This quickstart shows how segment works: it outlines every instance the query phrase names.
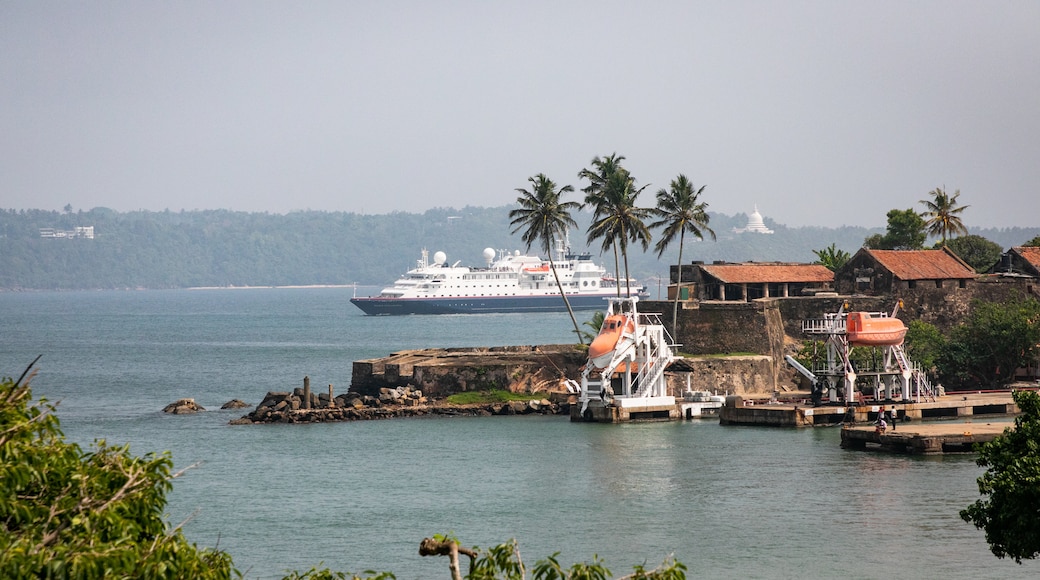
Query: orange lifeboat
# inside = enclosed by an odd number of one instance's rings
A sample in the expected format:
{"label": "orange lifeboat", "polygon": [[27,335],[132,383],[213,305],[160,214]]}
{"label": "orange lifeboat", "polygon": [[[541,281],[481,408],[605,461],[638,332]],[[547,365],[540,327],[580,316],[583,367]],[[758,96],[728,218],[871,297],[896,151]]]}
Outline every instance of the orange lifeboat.
{"label": "orange lifeboat", "polygon": [[528,267],[524,268],[524,272],[534,273],[538,273],[549,272],[549,265],[542,265],[537,267]]}
{"label": "orange lifeboat", "polygon": [[868,312],[849,312],[847,318],[846,330],[849,343],[855,346],[889,346],[902,344],[907,330],[906,326],[900,319],[892,317],[874,317]]}
{"label": "orange lifeboat", "polygon": [[614,314],[605,318],[598,334],[589,347],[589,359],[596,367],[605,367],[610,361],[620,342],[630,340],[635,330],[634,322],[630,317],[619,314]]}

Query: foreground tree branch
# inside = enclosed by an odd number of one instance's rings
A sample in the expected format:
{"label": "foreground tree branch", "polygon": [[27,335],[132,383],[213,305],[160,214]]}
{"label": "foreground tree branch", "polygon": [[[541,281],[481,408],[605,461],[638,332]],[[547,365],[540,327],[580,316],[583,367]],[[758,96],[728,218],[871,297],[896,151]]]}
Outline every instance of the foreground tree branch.
{"label": "foreground tree branch", "polygon": [[453,580],[462,580],[462,576],[459,564],[459,553],[464,554],[470,558],[471,565],[478,555],[476,551],[459,546],[457,542],[453,540],[437,540],[430,538],[425,538],[420,542],[419,554],[422,556],[439,556],[448,555],[450,559],[449,567],[451,571]]}

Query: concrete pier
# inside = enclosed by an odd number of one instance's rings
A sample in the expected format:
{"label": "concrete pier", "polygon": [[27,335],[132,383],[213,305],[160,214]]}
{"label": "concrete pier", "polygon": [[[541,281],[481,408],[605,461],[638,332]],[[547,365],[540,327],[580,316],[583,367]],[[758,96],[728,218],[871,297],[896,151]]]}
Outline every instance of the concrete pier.
{"label": "concrete pier", "polygon": [[583,417],[580,404],[573,404],[570,408],[570,421],[580,422],[621,423],[635,421],[673,421],[682,419],[680,404],[628,407],[621,405],[597,406],[587,408]]}
{"label": "concrete pier", "polygon": [[814,407],[788,402],[754,404],[739,397],[729,397],[720,412],[720,424],[728,425],[798,427],[845,424],[869,424],[876,420],[878,413],[883,409],[887,411],[895,408],[897,415],[897,427],[907,421],[915,422],[920,420],[980,416],[1003,416],[1016,414],[1020,411],[1014,403],[1011,392],[972,392],[954,393],[923,402],[908,401],[865,403],[847,406],[839,404]]}
{"label": "concrete pier", "polygon": [[847,426],[842,428],[841,437],[841,446],[846,449],[863,450],[874,449],[899,453],[922,454],[936,454],[956,452],[972,452],[974,444],[991,441],[1013,425],[1011,421],[986,423],[974,422],[944,422],[906,425],[901,429],[887,429],[883,432],[872,426]]}

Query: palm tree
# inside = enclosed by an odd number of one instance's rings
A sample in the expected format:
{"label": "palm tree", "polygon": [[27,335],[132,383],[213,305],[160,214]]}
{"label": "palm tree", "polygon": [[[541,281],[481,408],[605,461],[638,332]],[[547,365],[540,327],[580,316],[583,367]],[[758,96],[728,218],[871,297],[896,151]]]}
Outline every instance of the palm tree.
{"label": "palm tree", "polygon": [[626,174],[617,173],[612,176],[608,183],[600,205],[597,209],[600,218],[594,220],[587,230],[589,243],[597,239],[603,238],[602,250],[612,245],[619,249],[624,263],[624,278],[618,277],[618,284],[624,279],[627,297],[631,295],[630,277],[628,259],[628,245],[629,241],[641,243],[644,252],[649,248],[651,237],[650,231],[643,221],[651,217],[650,209],[638,207],[636,203],[637,198],[648,186],[635,189],[634,180]]}
{"label": "palm tree", "polygon": [[960,193],[959,189],[950,197],[941,186],[930,192],[932,200],[920,200],[928,209],[920,215],[927,218],[926,225],[928,233],[932,235],[941,236],[943,246],[946,245],[948,234],[965,234],[969,233],[958,215],[970,206],[955,206]]}
{"label": "palm tree", "polygon": [[[591,160],[592,169],[588,168],[582,169],[577,176],[589,180],[589,185],[582,189],[585,197],[582,207],[589,206],[594,209],[593,220],[603,217],[606,207],[606,192],[608,185],[615,174],[622,173],[627,176],[628,172],[620,164],[626,158],[615,153],[601,158],[597,156]],[[609,240],[604,240],[603,251],[609,245],[613,251],[615,266],[614,270],[618,283],[616,287],[618,298],[621,292],[619,257],[616,245],[611,237]],[[590,237],[587,241],[591,244],[594,239]]]}
{"label": "palm tree", "polygon": [[521,240],[527,244],[527,250],[536,242],[540,243],[542,249],[549,257],[550,266],[579,341],[583,345],[582,335],[569,301],[560,281],[553,259],[556,239],[572,227],[578,227],[570,212],[581,207],[580,203],[571,201],[565,202],[561,201],[561,194],[574,191],[572,186],[566,185],[558,189],[555,183],[541,173],[528,179],[532,186],[530,191],[522,188],[515,189],[521,194],[516,200],[520,208],[509,211],[510,225],[514,227],[512,234],[524,229]]}
{"label": "palm tree", "polygon": [[821,250],[812,250],[817,257],[816,263],[824,266],[833,272],[844,266],[851,258],[850,254],[843,250],[837,248],[834,242],[830,246]]}
{"label": "palm tree", "polygon": [[625,157],[614,154],[602,159],[596,157],[591,161],[595,171],[585,168],[578,175],[590,180],[590,185],[582,190],[586,193],[585,204],[594,208],[593,222],[587,231],[589,243],[602,238],[602,251],[612,247],[615,252],[615,271],[619,272],[617,253],[619,249],[625,265],[624,279],[618,274],[618,296],[620,296],[620,282],[625,280],[626,294],[630,296],[629,273],[627,250],[629,241],[642,243],[644,251],[649,247],[651,235],[643,220],[650,218],[650,210],[636,206],[636,200],[647,186],[636,189],[634,179],[619,163]]}
{"label": "palm tree", "polygon": [[651,228],[663,227],[662,236],[655,245],[659,259],[678,233],[679,239],[679,250],[677,267],[678,277],[673,309],[672,332],[674,337],[676,331],[678,302],[682,276],[682,257],[685,233],[689,232],[699,239],[703,239],[705,233],[710,234],[712,241],[716,240],[716,234],[708,225],[710,218],[706,211],[708,203],[698,201],[706,186],[696,188],[685,175],[680,174],[672,181],[668,190],[662,188],[656,194],[657,206],[650,211],[660,220],[650,224]]}
{"label": "palm tree", "polygon": [[602,327],[602,325],[605,319],[605,312],[601,310],[598,310],[593,313],[592,318],[588,321],[584,322],[584,326],[588,327],[590,331],[582,331],[582,335],[591,343],[599,333]]}

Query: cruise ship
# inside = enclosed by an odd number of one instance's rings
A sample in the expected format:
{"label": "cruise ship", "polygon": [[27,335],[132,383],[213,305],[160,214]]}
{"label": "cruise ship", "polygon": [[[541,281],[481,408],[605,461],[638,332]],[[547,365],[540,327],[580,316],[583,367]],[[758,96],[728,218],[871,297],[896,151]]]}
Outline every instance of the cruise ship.
{"label": "cruise ship", "polygon": [[[410,270],[390,287],[384,288],[379,295],[368,297],[353,297],[350,302],[369,315],[506,313],[521,312],[554,312],[567,310],[548,260],[520,253],[498,252],[491,248],[482,251],[487,266],[474,268],[447,263],[447,256],[441,251],[434,253],[432,263],[425,247],[415,269]],[[554,263],[561,283],[573,310],[605,309],[606,298],[618,296],[618,286],[614,277],[607,274],[604,268],[594,263],[589,253],[574,254],[564,244],[558,243]],[[631,294],[645,300],[649,297],[646,287],[629,280]],[[623,287],[620,295],[628,295]]]}

